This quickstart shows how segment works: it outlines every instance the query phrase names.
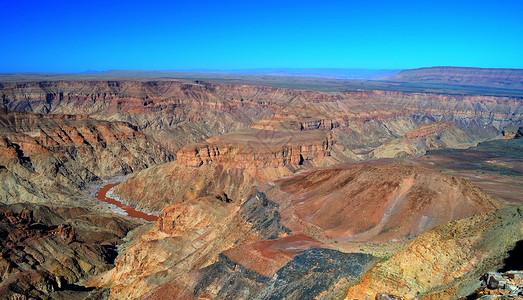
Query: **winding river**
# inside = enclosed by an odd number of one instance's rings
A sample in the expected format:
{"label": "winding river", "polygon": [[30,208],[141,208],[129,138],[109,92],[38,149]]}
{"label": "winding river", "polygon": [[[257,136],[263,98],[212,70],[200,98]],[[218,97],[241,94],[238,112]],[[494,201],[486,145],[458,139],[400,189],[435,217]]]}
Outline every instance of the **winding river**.
{"label": "winding river", "polygon": [[114,183],[112,184],[108,184],[102,187],[96,194],[96,198],[101,201],[111,204],[115,205],[120,208],[124,210],[128,215],[135,218],[139,218],[143,219],[147,221],[157,221],[159,217],[147,214],[143,212],[137,211],[133,206],[126,205],[115,199],[107,197],[107,193],[110,189],[119,184],[120,183]]}

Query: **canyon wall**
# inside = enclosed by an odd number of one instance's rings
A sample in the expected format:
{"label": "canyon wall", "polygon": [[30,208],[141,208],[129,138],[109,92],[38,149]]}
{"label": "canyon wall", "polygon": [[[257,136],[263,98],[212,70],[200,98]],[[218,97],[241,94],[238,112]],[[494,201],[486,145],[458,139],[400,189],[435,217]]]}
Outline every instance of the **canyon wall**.
{"label": "canyon wall", "polygon": [[135,125],[137,129],[153,137],[174,151],[189,143],[202,141],[213,136],[252,126],[259,129],[279,130],[283,128],[290,130],[323,129],[333,130],[341,144],[350,149],[372,149],[385,142],[401,136],[421,125],[436,121],[445,122],[454,121],[459,128],[479,128],[493,127],[499,131],[507,125],[521,124],[522,107],[520,99],[504,97],[474,96],[455,96],[432,94],[371,91],[340,93],[297,90],[279,88],[221,84],[217,85],[202,82],[188,83],[176,81],[94,81],[1,82],[0,93],[3,106],[10,110],[39,113],[84,114],[96,119],[125,121]]}
{"label": "canyon wall", "polygon": [[0,198],[2,203],[24,202],[40,203],[50,201],[57,203],[67,203],[92,181],[117,175],[123,175],[174,159],[173,155],[166,148],[137,131],[135,127],[127,123],[95,120],[82,115],[45,115],[14,112],[0,113],[0,177],[4,183],[0,189]]}
{"label": "canyon wall", "polygon": [[229,167],[238,168],[246,168],[283,167],[289,165],[303,165],[306,161],[328,157],[334,152],[333,147],[334,143],[333,134],[327,131],[284,132],[250,129],[208,139],[206,144],[190,144],[183,147],[177,154],[177,159],[180,164],[196,167],[205,164],[225,164]]}
{"label": "canyon wall", "polygon": [[496,135],[497,131],[492,127],[480,129],[459,129],[454,122],[435,122],[433,123],[425,124],[405,134],[404,136],[385,143],[371,152],[369,156],[375,158],[414,156],[422,156],[429,150],[449,148],[467,148],[475,145],[479,142],[484,141],[485,136],[491,136]]}
{"label": "canyon wall", "polygon": [[[8,205],[0,204],[0,254],[0,299],[53,299],[67,297],[67,292],[73,290],[82,291],[82,287],[76,284],[90,276],[104,273],[114,267],[113,263],[117,254],[116,246],[127,233],[138,225],[136,222],[107,214],[94,213],[86,209],[75,207],[52,207],[24,203]],[[88,296],[88,292],[84,292],[83,296]]]}

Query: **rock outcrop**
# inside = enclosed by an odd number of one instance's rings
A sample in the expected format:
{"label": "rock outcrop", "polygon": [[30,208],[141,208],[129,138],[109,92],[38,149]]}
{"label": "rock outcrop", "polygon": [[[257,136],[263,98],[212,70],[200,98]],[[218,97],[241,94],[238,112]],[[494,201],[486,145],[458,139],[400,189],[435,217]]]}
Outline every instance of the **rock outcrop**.
{"label": "rock outcrop", "polygon": [[112,268],[114,260],[117,254],[116,245],[132,228],[136,227],[136,223],[109,215],[100,215],[78,207],[52,207],[24,204],[13,205],[0,205],[0,250],[1,254],[0,263],[0,298],[7,299],[31,298],[50,299],[52,295],[73,288],[75,284],[91,275],[100,274]]}
{"label": "rock outcrop", "polygon": [[486,299],[486,298],[494,300],[511,299],[519,299],[523,298],[523,271],[509,271],[504,273],[494,272],[487,272],[482,277],[481,288],[477,289],[475,293],[468,297],[472,299]]}
{"label": "rock outcrop", "polygon": [[[190,277],[189,272],[203,268],[215,262],[220,253],[230,248],[242,238],[248,230],[248,225],[239,218],[237,213],[241,207],[237,204],[224,202],[212,197],[204,197],[177,203],[165,209],[155,227],[140,237],[123,253],[118,257],[116,268],[104,275],[99,284],[105,286],[111,287],[111,297],[115,299],[140,297],[149,291],[176,278],[180,278],[184,284],[190,284],[195,278]],[[176,288],[171,291],[176,295]],[[180,289],[185,290],[183,284]]]}
{"label": "rock outcrop", "polygon": [[302,132],[296,131],[276,131],[268,130],[246,129],[208,139],[206,144],[190,144],[183,147],[177,154],[178,163],[189,166],[196,167],[206,164],[221,164],[231,168],[260,168],[271,167],[276,168],[291,165],[297,166],[302,165],[307,161],[315,160],[317,161],[334,155],[333,150],[334,143],[333,134],[328,131],[318,130]]}
{"label": "rock outcrop", "polygon": [[522,126],[514,125],[512,126],[508,126],[503,129],[502,133],[503,139],[518,139],[523,137],[523,128]]}
{"label": "rock outcrop", "polygon": [[[477,132],[460,129],[452,122],[441,123],[436,122],[423,125],[407,133],[402,137],[383,144],[379,147],[371,152],[369,156],[373,158],[386,158],[410,156],[422,156],[429,150],[448,148],[467,148],[476,144],[484,139],[484,131]],[[495,134],[495,131],[490,131],[490,135]]]}

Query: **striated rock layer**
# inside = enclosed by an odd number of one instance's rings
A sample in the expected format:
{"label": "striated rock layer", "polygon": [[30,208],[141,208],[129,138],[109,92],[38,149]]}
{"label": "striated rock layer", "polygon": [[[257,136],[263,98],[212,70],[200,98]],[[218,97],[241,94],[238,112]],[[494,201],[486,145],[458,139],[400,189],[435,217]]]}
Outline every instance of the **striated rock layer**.
{"label": "striated rock layer", "polygon": [[[383,144],[379,147],[371,152],[370,157],[375,158],[387,158],[407,156],[422,156],[429,150],[448,148],[467,148],[475,145],[484,139],[484,133],[488,134],[489,130],[475,131],[459,129],[454,122],[441,123],[440,121],[419,126],[414,130],[407,133],[402,137]],[[495,131],[490,130],[490,136],[495,134]]]}
{"label": "striated rock layer", "polygon": [[492,127],[499,131],[507,125],[521,124],[522,108],[520,99],[498,97],[472,96],[456,96],[376,91],[340,93],[328,93],[278,88],[220,84],[216,85],[202,82],[188,83],[167,81],[63,81],[41,82],[1,82],[0,91],[3,106],[10,110],[38,113],[83,114],[97,119],[126,121],[136,126],[141,131],[154,137],[175,151],[192,142],[200,142],[212,136],[246,128],[255,123],[254,127],[260,129],[279,130],[283,128],[294,130],[321,129],[333,130],[338,141],[348,149],[372,149],[387,141],[399,137],[421,125],[437,121],[442,122],[454,121],[459,128],[473,128],[478,129]]}
{"label": "striated rock layer", "polygon": [[3,183],[0,189],[0,202],[6,203],[21,202],[31,202],[38,203],[43,201],[66,202],[65,195],[73,196],[91,181],[112,176],[125,174],[140,170],[152,165],[172,160],[173,156],[167,149],[147,137],[130,124],[121,122],[113,122],[94,120],[84,116],[60,115],[45,115],[10,112],[0,114],[0,177]]}
{"label": "striated rock layer", "polygon": [[56,81],[50,82],[1,83],[0,89],[4,105],[10,110],[38,113],[83,114],[97,119],[125,121],[137,126],[137,129],[153,136],[175,151],[185,144],[248,126],[255,121],[270,114],[268,99],[271,99],[272,108],[280,108],[279,102],[284,102],[288,97],[289,91],[281,89],[267,89],[245,86],[218,86],[202,82],[191,84],[175,81]]}
{"label": "striated rock layer", "polygon": [[343,147],[336,145],[331,131],[321,130],[299,131],[275,131],[255,129],[250,128],[208,139],[205,144],[190,144],[182,148],[177,154],[177,161],[148,169],[136,174],[115,188],[114,192],[121,200],[151,212],[160,211],[167,205],[188,199],[210,196],[223,192],[234,202],[242,203],[245,198],[253,192],[254,188],[268,181],[287,176],[304,167],[331,165],[335,163],[357,160],[351,151],[343,151]]}
{"label": "striated rock layer", "polygon": [[246,168],[283,167],[289,165],[303,165],[305,161],[318,160],[334,155],[333,150],[334,143],[333,134],[328,131],[317,130],[304,132],[289,131],[285,132],[281,131],[247,129],[232,133],[211,138],[204,144],[190,144],[182,148],[177,154],[177,159],[180,164],[196,167],[205,164],[225,164],[229,167],[236,168]]}
{"label": "striated rock layer", "polygon": [[110,215],[102,215],[77,207],[50,207],[39,205],[21,204],[0,205],[0,253],[0,299],[24,299],[29,298],[50,299],[59,293],[75,288],[74,285],[92,275],[100,274],[112,268],[114,260],[117,254],[115,246],[132,228],[136,227],[137,223]]}
{"label": "striated rock layer", "polygon": [[477,215],[464,219],[453,221],[435,228],[420,236],[406,249],[392,256],[388,261],[380,263],[365,274],[359,284],[350,288],[345,299],[373,299],[377,293],[387,292],[395,295],[411,297],[427,296],[422,299],[455,299],[472,294],[476,288],[475,284],[485,272],[503,267],[511,268],[511,265],[503,266],[503,260],[509,256],[509,251],[519,242],[523,239],[523,215],[521,207],[510,207]]}
{"label": "striated rock layer", "polygon": [[315,232],[319,237],[328,239],[332,238],[347,241],[387,241],[413,238],[435,226],[443,224],[451,220],[467,217],[501,207],[500,203],[496,201],[475,186],[460,178],[423,168],[400,164],[379,164],[374,166],[370,165],[337,167],[304,172],[298,175],[276,181],[277,186],[263,186],[269,199],[279,204],[283,225],[293,231]]}

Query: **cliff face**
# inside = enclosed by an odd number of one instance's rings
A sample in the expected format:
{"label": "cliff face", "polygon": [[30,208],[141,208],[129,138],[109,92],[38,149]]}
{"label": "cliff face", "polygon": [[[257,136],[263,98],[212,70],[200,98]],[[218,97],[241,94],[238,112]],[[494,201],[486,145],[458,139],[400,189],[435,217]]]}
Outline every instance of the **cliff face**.
{"label": "cliff face", "polygon": [[433,67],[429,68],[424,68],[405,70],[387,79],[391,81],[408,82],[414,82],[435,83],[455,85],[480,86],[513,89],[523,89],[523,69],[517,69],[469,68],[463,67]]}
{"label": "cliff face", "polygon": [[306,160],[320,159],[331,156],[333,149],[334,141],[332,132],[322,131],[288,132],[264,130],[248,129],[208,139],[206,144],[191,144],[183,147],[177,154],[177,159],[180,164],[196,167],[205,164],[223,164],[235,168],[246,168],[283,167],[289,165],[303,165]]}
{"label": "cliff face", "polygon": [[[0,88],[4,106],[11,110],[37,113],[82,114],[96,119],[125,121],[137,126],[137,129],[156,138],[175,151],[189,142],[201,141],[206,138],[245,127],[269,114],[269,106],[279,108],[278,103],[287,100],[289,92],[285,90],[244,86],[216,86],[211,84],[199,83],[190,84],[174,81],[60,81],[50,82],[2,83]],[[269,97],[272,103],[268,103]]]}
{"label": "cliff face", "polygon": [[402,296],[414,297],[419,296],[428,296],[424,299],[455,299],[472,294],[475,288],[474,284],[485,272],[503,267],[500,263],[508,256],[508,252],[523,238],[523,220],[520,207],[509,207],[500,210],[478,215],[465,219],[454,221],[435,228],[420,236],[406,249],[394,255],[387,261],[379,264],[367,272],[363,277],[361,283],[349,289],[346,299],[375,299],[375,294],[384,292]]}
{"label": "cliff face", "polygon": [[4,183],[0,190],[0,198],[2,203],[54,201],[59,203],[63,196],[76,193],[90,182],[96,179],[125,174],[145,168],[151,165],[168,161],[174,158],[167,149],[150,139],[127,123],[94,120],[84,116],[58,115],[45,115],[12,112],[0,114],[0,177]]}
{"label": "cliff face", "polygon": [[120,199],[149,211],[157,212],[167,205],[188,199],[211,196],[223,191],[233,200],[240,203],[251,193],[253,188],[265,182],[286,176],[299,169],[314,166],[324,166],[345,161],[353,161],[355,156],[336,145],[331,131],[321,130],[295,131],[275,131],[250,128],[214,137],[201,144],[190,144],[183,147],[177,154],[177,162],[153,167],[138,173],[116,187],[114,192]]}

